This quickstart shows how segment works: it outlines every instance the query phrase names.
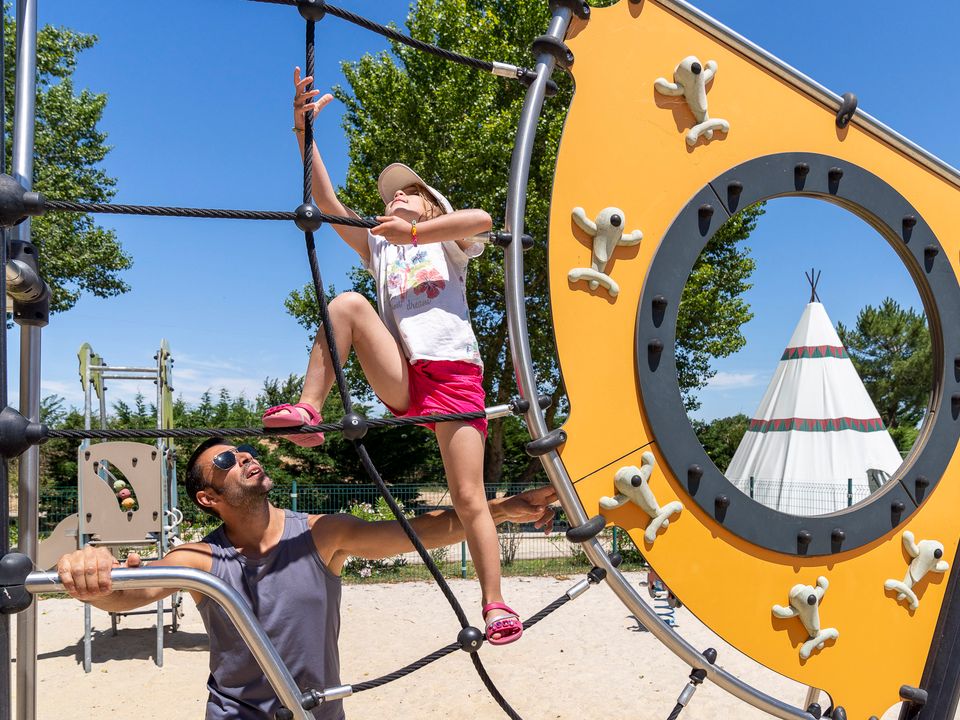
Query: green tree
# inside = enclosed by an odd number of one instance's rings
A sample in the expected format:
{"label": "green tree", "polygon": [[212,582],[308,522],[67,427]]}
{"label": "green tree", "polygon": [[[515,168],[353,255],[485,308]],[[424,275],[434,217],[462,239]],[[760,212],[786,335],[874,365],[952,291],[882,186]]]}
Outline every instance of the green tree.
{"label": "green tree", "polygon": [[718,418],[710,422],[696,421],[692,423],[695,432],[706,453],[721,472],[725,471],[737,449],[749,425],[749,418],[742,413],[730,417]]}
{"label": "green tree", "polygon": [[878,307],[866,306],[859,312],[853,329],[838,323],[837,332],[880,415],[899,449],[904,452],[909,450],[916,438],[919,426],[928,405],[933,384],[933,370],[931,341],[925,315],[910,308],[903,308],[891,298],[887,296]]}
{"label": "green tree", "polygon": [[[39,469],[40,487],[45,490],[63,487],[75,488],[77,480],[77,442],[69,440],[51,440],[40,446],[40,464]],[[78,429],[83,427],[83,416],[76,408],[67,408],[63,399],[55,394],[41,398],[40,421],[50,427],[61,429]],[[17,465],[11,463],[11,472]]]}
{"label": "green tree", "polygon": [[[34,180],[34,189],[54,198],[76,201],[107,202],[113,198],[115,182],[99,165],[110,149],[105,143],[107,136],[96,128],[107,102],[106,95],[84,89],[76,93],[72,79],[79,54],[96,44],[96,36],[47,25],[38,31]],[[99,297],[110,297],[126,292],[129,288],[119,275],[133,264],[119,244],[114,231],[97,226],[91,214],[52,213],[32,220],[32,239],[41,249],[41,270],[52,291],[51,309],[56,312],[71,308],[85,291]],[[6,150],[7,168],[11,166],[15,87],[15,22],[8,12],[4,28],[5,108],[7,146]]]}
{"label": "green tree", "polygon": [[703,388],[715,373],[711,366],[712,359],[729,356],[744,347],[746,341],[740,328],[754,316],[741,295],[752,286],[749,281],[756,264],[744,242],[755,228],[759,218],[765,211],[762,203],[744,209],[730,218],[716,233],[701,253],[692,270],[682,295],[678,314],[676,350],[678,379],[684,404],[688,412],[701,407],[696,392]]}
{"label": "green tree", "polygon": [[[380,169],[393,161],[403,161],[417,169],[428,183],[442,189],[455,207],[481,207],[491,212],[496,226],[503,222],[510,162],[525,90],[519,83],[504,81],[394,43],[391,53],[372,54],[342,66],[349,88],[335,88],[336,97],[345,104],[344,127],[350,144],[346,183],[338,190],[343,201],[363,214],[375,214],[383,210],[375,182]],[[537,377],[553,401],[546,418],[552,427],[564,409],[564,389],[554,354],[547,277],[546,244],[550,196],[560,135],[573,90],[569,75],[558,71],[554,77],[560,89],[556,97],[547,100],[539,121],[526,192],[526,231],[536,239],[535,247],[524,255],[529,338]],[[411,10],[406,22],[410,35],[464,54],[529,66],[531,40],[544,32],[549,19],[548,3],[538,0],[421,0]],[[500,250],[492,247],[472,262],[468,283],[468,301],[485,368],[484,383],[490,405],[508,402],[516,393],[513,368],[509,358],[503,289],[503,263]],[[701,282],[710,296],[694,308],[723,326],[717,331],[705,332],[692,320],[684,331],[698,344],[689,353],[690,376],[703,369],[702,358],[712,353],[731,353],[738,345],[727,337],[748,315],[729,318],[726,313],[739,309],[731,299],[746,288],[742,278],[753,266],[738,257],[738,268],[696,272],[692,282]],[[506,424],[501,420],[491,422],[485,454],[485,480],[489,485],[505,480]],[[312,330],[316,328],[312,289],[307,288],[291,295],[288,310]],[[706,261],[729,262],[736,253],[721,243]],[[372,297],[370,278],[356,276],[353,287]],[[521,477],[534,474],[540,461],[525,457]],[[741,220],[741,230],[748,233],[749,220]]]}

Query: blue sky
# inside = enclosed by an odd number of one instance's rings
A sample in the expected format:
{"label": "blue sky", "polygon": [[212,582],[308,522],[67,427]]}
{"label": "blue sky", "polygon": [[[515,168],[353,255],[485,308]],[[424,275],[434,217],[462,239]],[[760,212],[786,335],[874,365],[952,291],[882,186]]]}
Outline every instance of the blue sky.
{"label": "blue sky", "polygon": [[[239,0],[172,0],[162,3],[134,3],[118,0],[42,0],[39,20],[99,35],[99,45],[81,56],[76,85],[110,95],[102,126],[113,147],[104,168],[119,181],[116,202],[289,210],[298,204],[301,174],[291,125],[292,67],[303,62],[303,23],[294,9]],[[282,309],[285,295],[309,280],[301,232],[286,224],[100,216],[102,224],[114,228],[136,264],[125,276],[133,291],[108,301],[84,297],[73,310],[54,318],[43,334],[43,392],[59,394],[75,405],[82,402],[75,355],[80,343],[87,341],[113,365],[146,365],[165,336],[176,358],[174,389],[188,401],[221,386],[253,397],[265,379],[304,371],[307,335]],[[784,3],[761,0],[703,0],[700,8],[836,92],[856,91],[860,107],[954,165],[960,164],[960,138],[950,123],[960,104],[950,89],[960,7],[946,2],[903,18],[902,5],[885,0],[869,4],[828,2]],[[803,270],[815,265],[824,271],[819,293],[834,321],[852,322],[858,309],[889,294],[906,304],[917,304],[917,292],[880,238],[862,222],[836,208],[805,200],[779,200],[771,204],[750,244],[760,265],[748,300],[763,311],[746,328],[747,350],[718,364],[719,375],[702,396],[706,418],[754,410],[808,296]],[[338,63],[386,48],[385,40],[330,16],[318,25],[317,70],[321,89],[343,82]],[[324,112],[315,127],[333,178],[344,178],[347,150],[336,103]],[[343,287],[355,257],[326,227],[317,235],[324,281]],[[408,0],[340,0],[339,5],[379,21],[404,23]],[[154,386],[114,383],[110,398],[130,397],[139,388],[150,398]],[[11,396],[16,399],[17,331],[11,333]],[[503,208],[488,208],[498,218]]]}

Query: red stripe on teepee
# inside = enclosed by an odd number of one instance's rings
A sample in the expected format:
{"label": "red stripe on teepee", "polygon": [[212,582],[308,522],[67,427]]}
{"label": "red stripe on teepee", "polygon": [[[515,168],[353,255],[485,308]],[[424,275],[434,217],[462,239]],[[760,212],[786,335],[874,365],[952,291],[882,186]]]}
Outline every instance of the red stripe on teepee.
{"label": "red stripe on teepee", "polygon": [[781,360],[811,359],[818,359],[828,357],[838,358],[842,359],[848,357],[847,352],[843,346],[818,345],[820,346],[799,346],[786,348],[781,356]]}
{"label": "red stripe on teepee", "polygon": [[748,431],[761,433],[774,432],[781,432],[793,430],[804,432],[832,432],[847,429],[859,432],[874,432],[886,430],[882,420],[878,417],[870,418],[855,418],[849,417],[827,418],[808,418],[792,417],[790,418],[776,418],[767,420],[756,418],[751,419]]}

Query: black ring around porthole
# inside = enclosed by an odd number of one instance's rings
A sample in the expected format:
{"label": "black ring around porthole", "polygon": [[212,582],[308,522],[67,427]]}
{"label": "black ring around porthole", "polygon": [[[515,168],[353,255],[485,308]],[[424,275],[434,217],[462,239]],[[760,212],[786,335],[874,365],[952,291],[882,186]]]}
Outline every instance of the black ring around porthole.
{"label": "black ring around porthole", "polygon": [[[921,215],[885,181],[848,161],[813,153],[785,153],[752,159],[717,177],[692,198],[669,227],[650,265],[638,311],[636,334],[636,359],[643,403],[656,442],[670,470],[704,512],[744,540],[783,554],[814,556],[847,551],[872,542],[907,520],[940,480],[960,438],[960,286],[941,245]],[[829,515],[810,517],[793,516],[766,507],[736,489],[706,455],[687,418],[677,380],[675,345],[678,306],[689,274],[707,242],[732,214],[757,202],[784,196],[812,197],[826,200],[853,212],[879,231],[893,246],[913,277],[924,303],[933,347],[934,373],[930,410],[913,450],[893,478],[864,505]]]}

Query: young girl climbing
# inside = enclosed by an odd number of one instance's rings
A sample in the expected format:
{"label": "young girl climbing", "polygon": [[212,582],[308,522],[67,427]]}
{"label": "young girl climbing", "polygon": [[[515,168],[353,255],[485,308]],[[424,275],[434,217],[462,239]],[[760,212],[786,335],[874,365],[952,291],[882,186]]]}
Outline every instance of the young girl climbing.
{"label": "young girl climbing", "polygon": [[[354,349],[367,379],[382,402],[397,416],[471,412],[484,409],[483,368],[466,301],[465,279],[468,260],[482,253],[484,244],[467,239],[492,228],[491,216],[479,209],[453,210],[448,200],[406,165],[394,162],[381,172],[377,185],[386,209],[373,230],[334,225],[339,236],[358,253],[376,282],[379,315],[362,295],[350,292],[339,295],[328,306],[340,362]],[[498,537],[483,489],[483,462],[486,419],[466,422],[443,422],[434,427],[455,509],[463,527],[481,586],[486,639],[493,644],[507,644],[520,638],[523,625],[515,612],[502,601]],[[262,419],[266,427],[279,428],[321,423],[320,411],[335,379],[324,333],[320,330],[312,347],[300,402],[268,408]],[[302,154],[307,113],[318,114],[334,97],[307,89],[313,81],[295,69],[294,128]],[[315,143],[313,153],[313,195],[319,210],[332,215],[359,217],[339,201]],[[287,436],[297,444],[313,446],[323,443],[323,434]]]}

